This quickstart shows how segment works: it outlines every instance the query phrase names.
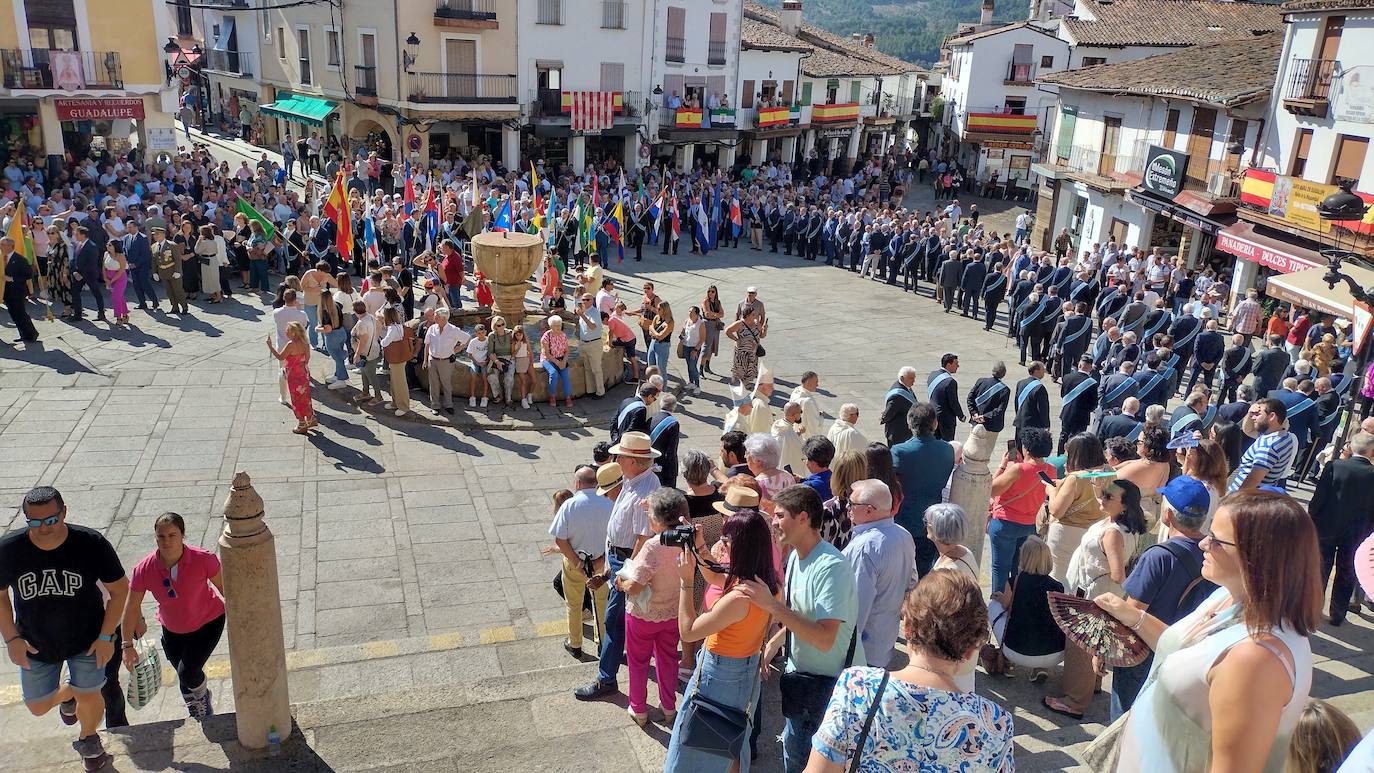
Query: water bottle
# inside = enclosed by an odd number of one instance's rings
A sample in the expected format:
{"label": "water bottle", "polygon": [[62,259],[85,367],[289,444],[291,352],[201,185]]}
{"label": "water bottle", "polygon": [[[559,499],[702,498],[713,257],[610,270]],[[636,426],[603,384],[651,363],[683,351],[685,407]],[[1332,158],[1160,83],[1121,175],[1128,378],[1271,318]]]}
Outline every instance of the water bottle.
{"label": "water bottle", "polygon": [[281,754],[281,737],[276,725],[270,726],[267,738],[268,742],[268,753],[270,757],[279,757]]}

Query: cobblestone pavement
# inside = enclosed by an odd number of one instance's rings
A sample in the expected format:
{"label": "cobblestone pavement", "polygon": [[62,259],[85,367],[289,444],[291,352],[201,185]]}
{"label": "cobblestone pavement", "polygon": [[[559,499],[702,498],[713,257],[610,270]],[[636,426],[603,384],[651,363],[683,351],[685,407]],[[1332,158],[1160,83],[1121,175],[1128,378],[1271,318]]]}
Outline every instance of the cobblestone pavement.
{"label": "cobblestone pavement", "polygon": [[[291,692],[304,742],[291,746],[296,769],[489,770],[652,770],[661,768],[666,731],[634,728],[619,703],[576,704],[569,690],[591,678],[594,666],[572,660],[561,648],[562,603],[548,585],[559,564],[543,557],[552,491],[569,485],[573,463],[586,458],[628,387],[620,386],[601,401],[579,400],[571,411],[460,411],[450,427],[364,412],[330,394],[318,404],[323,432],[306,438],[291,434],[291,411],[277,403],[276,374],[262,341],[270,326],[261,303],[239,294],[229,305],[196,307],[188,318],[135,312],[130,328],[38,322],[43,346],[22,351],[0,345],[0,495],[8,528],[16,528],[21,493],[39,482],[61,487],[75,522],[104,530],[128,567],[152,549],[151,518],[170,509],[184,515],[191,544],[214,545],[232,473],[247,470],[266,504],[266,520],[276,535]],[[746,248],[698,256],[678,254],[611,266],[628,299],[645,277],[679,310],[701,301],[707,284],[717,284],[728,307],[756,284],[771,318],[767,360],[784,395],[806,368],[820,372],[824,409],[832,416],[845,401],[861,405],[860,427],[871,438],[882,438],[877,419],[882,396],[902,364],[929,372],[947,349],[961,354],[963,388],[1013,353],[1004,336],[985,333],[978,322],[942,313],[935,302],[833,268]],[[249,764],[224,724],[185,728],[179,698],[172,689],[131,719],[166,722],[114,737],[138,767]],[[1106,716],[1103,698],[1083,725],[1066,723],[1039,707],[1040,690],[1024,681],[980,677],[980,691],[1015,710],[1022,770],[1059,770],[1072,766],[1074,747],[1092,737]],[[1315,693],[1332,697],[1367,725],[1370,627],[1353,616],[1351,624],[1319,633]],[[69,765],[68,731],[52,717],[32,719],[19,702],[16,668],[0,663],[0,759],[24,760],[38,770]],[[725,384],[707,378],[702,396],[682,399],[683,447],[714,451],[728,400]],[[208,668],[221,712],[233,708],[223,644]],[[987,217],[1005,229],[1017,210],[995,201]],[[775,733],[781,722],[771,690],[764,728]],[[766,743],[761,770],[777,770],[776,751]],[[929,207],[924,188],[911,203]]]}

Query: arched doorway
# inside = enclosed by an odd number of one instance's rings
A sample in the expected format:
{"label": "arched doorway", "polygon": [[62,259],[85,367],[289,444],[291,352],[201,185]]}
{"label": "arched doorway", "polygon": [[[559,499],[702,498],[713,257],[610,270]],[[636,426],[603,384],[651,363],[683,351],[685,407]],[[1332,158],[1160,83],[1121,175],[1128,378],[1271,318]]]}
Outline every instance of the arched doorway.
{"label": "arched doorway", "polygon": [[361,119],[356,121],[350,134],[352,148],[356,157],[362,147],[362,157],[366,158],[368,153],[375,151],[382,163],[381,174],[381,184],[384,191],[389,194],[393,192],[394,186],[392,176],[395,145],[389,128],[371,119]]}

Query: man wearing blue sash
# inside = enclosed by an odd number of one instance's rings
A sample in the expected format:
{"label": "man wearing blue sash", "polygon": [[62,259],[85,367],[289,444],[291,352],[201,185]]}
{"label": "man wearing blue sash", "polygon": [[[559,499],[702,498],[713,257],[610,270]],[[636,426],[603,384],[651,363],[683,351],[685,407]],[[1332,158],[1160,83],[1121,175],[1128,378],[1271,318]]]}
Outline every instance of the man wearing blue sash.
{"label": "man wearing blue sash", "polygon": [[610,428],[611,442],[616,444],[625,432],[634,431],[648,433],[650,422],[649,406],[653,404],[659,395],[658,387],[646,380],[639,385],[636,395],[625,399],[620,406]]}
{"label": "man wearing blue sash", "polygon": [[1222,359],[1225,352],[1225,338],[1218,330],[1218,322],[1214,319],[1208,319],[1203,330],[1198,336],[1194,349],[1194,364],[1185,392],[1190,392],[1200,377],[1207,390],[1211,391],[1218,364]]}
{"label": "man wearing blue sash", "polygon": [[1007,293],[1007,279],[1003,270],[1003,265],[1000,261],[994,263],[990,271],[985,276],[981,291],[985,312],[985,322],[984,329],[990,331],[996,319],[997,311]]}
{"label": "man wearing blue sash", "polygon": [[1131,300],[1122,308],[1118,322],[1124,332],[1133,332],[1143,337],[1145,316],[1150,310],[1144,302],[1144,292],[1137,292]]}
{"label": "man wearing blue sash", "polygon": [[1064,311],[1062,300],[1054,286],[1047,286],[1041,302],[1042,310],[1039,321],[1039,339],[1033,343],[1034,353],[1033,358],[1047,361],[1050,356],[1050,340],[1055,328],[1063,318]]}
{"label": "man wearing blue sash", "polygon": [[1007,300],[1009,321],[1008,330],[1008,338],[1019,339],[1020,330],[1019,326],[1020,320],[1019,313],[1021,308],[1034,290],[1036,284],[1033,279],[1033,272],[1024,270],[1019,273],[1013,273],[1010,294]]}
{"label": "man wearing blue sash", "polygon": [[[1090,309],[1095,307],[1099,291],[1099,285],[1092,271],[1083,271],[1071,285],[1068,294],[1068,299],[1076,304],[1083,303]],[[1088,312],[1082,312],[1087,316]]]}
{"label": "man wearing blue sash", "polygon": [[884,436],[889,448],[910,438],[911,430],[907,421],[907,413],[918,401],[912,389],[917,376],[915,369],[910,366],[904,366],[899,371],[897,379],[885,395],[884,406],[880,419],[884,432]]}
{"label": "man wearing blue sash", "polygon": [[981,424],[985,430],[994,434],[1000,433],[1005,425],[1005,415],[1011,396],[1011,390],[1002,380],[1006,374],[1006,366],[999,360],[993,366],[991,376],[978,379],[968,394],[967,398],[970,416],[969,421],[976,425]]}
{"label": "man wearing blue sash", "polygon": [[1099,334],[1093,343],[1091,351],[1098,373],[1109,372],[1115,368],[1116,363],[1110,361],[1110,355],[1114,350],[1119,351],[1119,346],[1122,336],[1122,332],[1113,320],[1107,319],[1105,330]]}
{"label": "man wearing blue sash", "polygon": [[1087,304],[1072,304],[1067,302],[1063,304],[1064,318],[1055,328],[1051,340],[1051,354],[1058,358],[1060,377],[1065,376],[1086,352],[1089,344],[1089,336],[1092,326],[1091,320],[1086,316]]}
{"label": "man wearing blue sash", "polygon": [[1302,460],[1298,468],[1301,472],[1300,481],[1311,475],[1315,480],[1316,474],[1315,463],[1324,449],[1331,441],[1339,423],[1342,404],[1341,395],[1332,389],[1330,377],[1317,378],[1315,385],[1316,420],[1313,430],[1313,439],[1306,458]]}
{"label": "man wearing blue sash", "polygon": [[1139,389],[1139,384],[1133,377],[1135,369],[1135,361],[1127,360],[1119,363],[1117,372],[1106,375],[1101,384],[1101,396],[1100,409],[1103,415],[1107,415],[1123,409],[1126,399],[1137,396]]}
{"label": "man wearing blue sash", "polygon": [[964,264],[960,285],[960,307],[962,316],[970,316],[970,303],[971,305],[971,316],[976,319],[979,315],[979,308],[984,286],[984,281],[987,277],[987,264],[976,257]]}
{"label": "man wearing blue sash", "polygon": [[1039,352],[1035,348],[1041,338],[1041,317],[1044,311],[1044,306],[1039,292],[1040,286],[1036,285],[1035,290],[1018,308],[1016,312],[1018,335],[1019,361],[1021,365],[1026,365],[1027,349],[1031,347],[1031,360],[1040,360],[1043,353]]}
{"label": "man wearing blue sash", "polygon": [[1039,361],[1033,361],[1028,368],[1029,375],[1017,383],[1015,390],[1016,410],[1014,425],[1017,435],[1029,426],[1048,430],[1050,426],[1050,413],[1048,391],[1043,382],[1046,370],[1044,364]]}
{"label": "man wearing blue sash", "polygon": [[936,411],[937,419],[937,435],[944,440],[950,441],[954,439],[958,422],[963,421],[965,417],[959,401],[957,381],[953,378],[959,367],[958,355],[947,353],[941,357],[941,368],[929,374],[927,385],[927,394]]}
{"label": "man wearing blue sash", "polygon": [[1178,356],[1178,362],[1171,367],[1179,374],[1187,372],[1190,361],[1194,353],[1198,337],[1202,330],[1203,321],[1191,315],[1193,307],[1191,303],[1184,305],[1184,314],[1174,321],[1170,328],[1169,334],[1172,341],[1171,348],[1174,354]]}
{"label": "man wearing blue sash", "polygon": [[1283,349],[1284,337],[1279,335],[1270,335],[1265,348],[1257,354],[1251,369],[1254,376],[1254,386],[1259,397],[1263,398],[1279,386],[1291,360],[1290,355]]}
{"label": "man wearing blue sash", "polygon": [[660,400],[660,409],[649,422],[649,435],[652,447],[660,452],[657,475],[663,487],[676,487],[678,474],[678,450],[681,433],[680,423],[672,414],[678,404],[673,394],[664,394]]}
{"label": "man wearing blue sash", "polygon": [[1145,409],[1152,405],[1159,405],[1166,406],[1169,395],[1169,379],[1172,371],[1158,353],[1152,351],[1145,359],[1144,366],[1133,375],[1139,386],[1137,395]]}
{"label": "man wearing blue sash", "polygon": [[1289,431],[1296,436],[1298,448],[1296,458],[1301,459],[1313,436],[1312,430],[1316,423],[1318,413],[1315,400],[1311,398],[1314,390],[1311,380],[1299,382],[1294,377],[1283,380],[1282,387],[1270,393],[1268,397],[1281,401],[1286,409],[1286,418]]}
{"label": "man wearing blue sash", "polygon": [[1097,304],[1099,323],[1105,331],[1105,324],[1108,319],[1117,322],[1122,310],[1130,300],[1126,290],[1120,286],[1113,286],[1102,295]]}
{"label": "man wearing blue sash", "polygon": [[1098,380],[1092,376],[1093,361],[1090,355],[1082,354],[1077,361],[1077,370],[1065,376],[1062,381],[1061,431],[1059,437],[1057,454],[1062,454],[1068,438],[1085,431],[1090,424],[1093,412],[1098,402]]}
{"label": "man wearing blue sash", "polygon": [[1143,422],[1140,418],[1140,404],[1138,399],[1134,397],[1129,397],[1124,400],[1120,413],[1101,416],[1096,433],[1105,445],[1107,440],[1116,437],[1125,437],[1132,440],[1137,439],[1143,427]]}
{"label": "man wearing blue sash", "polygon": [[1174,410],[1170,418],[1170,436],[1175,438],[1184,435],[1190,435],[1194,432],[1205,430],[1204,423],[1207,416],[1210,401],[1206,392],[1190,392],[1182,406]]}
{"label": "man wearing blue sash", "polygon": [[1165,300],[1161,298],[1155,301],[1155,307],[1147,313],[1143,325],[1142,341],[1152,341],[1154,336],[1158,333],[1167,330],[1172,321],[1172,314],[1166,306]]}

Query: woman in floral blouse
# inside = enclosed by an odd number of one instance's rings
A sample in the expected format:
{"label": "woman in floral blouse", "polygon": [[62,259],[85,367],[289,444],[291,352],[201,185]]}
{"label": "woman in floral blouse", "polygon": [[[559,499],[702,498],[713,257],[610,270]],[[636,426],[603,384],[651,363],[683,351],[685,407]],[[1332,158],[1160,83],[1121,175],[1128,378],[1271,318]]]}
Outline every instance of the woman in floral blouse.
{"label": "woman in floral blouse", "polygon": [[558,386],[561,381],[566,407],[572,407],[571,384],[568,363],[569,346],[567,336],[562,332],[563,320],[554,314],[548,317],[549,328],[542,336],[540,342],[541,364],[548,376],[549,407],[555,407],[557,402]]}

